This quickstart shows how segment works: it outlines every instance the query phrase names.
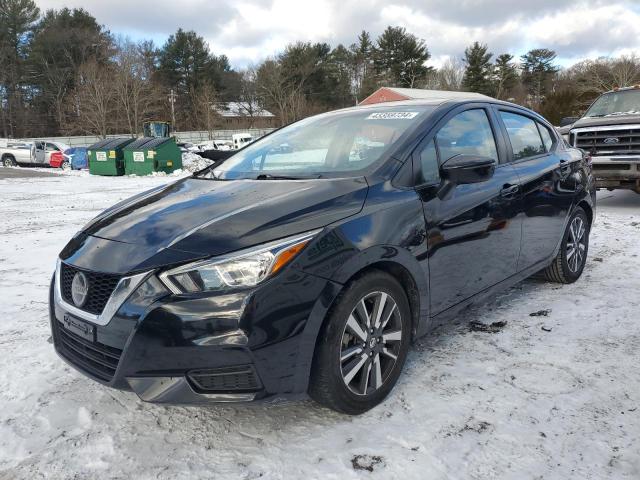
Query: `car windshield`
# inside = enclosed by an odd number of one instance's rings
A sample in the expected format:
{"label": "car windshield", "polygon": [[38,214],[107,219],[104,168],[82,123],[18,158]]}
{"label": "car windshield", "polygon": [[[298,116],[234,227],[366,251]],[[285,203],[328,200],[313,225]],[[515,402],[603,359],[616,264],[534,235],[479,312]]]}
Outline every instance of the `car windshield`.
{"label": "car windshield", "polygon": [[238,179],[315,178],[326,176],[365,174],[382,160],[385,153],[402,135],[436,107],[412,105],[361,109],[329,113],[308,118],[285,127],[251,144],[225,161],[212,172],[203,173],[204,177],[228,180]]}
{"label": "car windshield", "polygon": [[596,100],[586,113],[584,117],[600,117],[630,114],[640,114],[640,89],[634,89],[632,90],[624,90],[608,93],[603,95]]}

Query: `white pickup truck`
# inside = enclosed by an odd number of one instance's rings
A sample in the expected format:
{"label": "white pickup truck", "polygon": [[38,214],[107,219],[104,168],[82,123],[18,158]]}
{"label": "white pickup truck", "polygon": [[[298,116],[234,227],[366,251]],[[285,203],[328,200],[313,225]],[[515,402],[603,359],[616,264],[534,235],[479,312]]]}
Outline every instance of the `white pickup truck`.
{"label": "white pickup truck", "polygon": [[57,151],[63,152],[69,148],[67,145],[59,142],[41,141],[25,141],[9,139],[10,140],[0,140],[0,164],[6,167],[15,166],[50,166],[50,160],[51,154]]}

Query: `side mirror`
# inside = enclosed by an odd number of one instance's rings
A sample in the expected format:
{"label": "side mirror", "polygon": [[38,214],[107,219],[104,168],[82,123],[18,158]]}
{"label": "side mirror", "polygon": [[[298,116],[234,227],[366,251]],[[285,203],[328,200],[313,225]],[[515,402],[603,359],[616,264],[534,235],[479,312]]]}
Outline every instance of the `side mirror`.
{"label": "side mirror", "polygon": [[560,121],[560,127],[562,127],[570,125],[576,122],[579,118],[580,117],[571,116],[569,117],[563,117]]}
{"label": "side mirror", "polygon": [[473,155],[465,155],[461,154],[450,158],[441,165],[442,173],[444,178],[457,185],[464,184],[480,183],[488,180],[493,176],[497,161],[489,157]]}

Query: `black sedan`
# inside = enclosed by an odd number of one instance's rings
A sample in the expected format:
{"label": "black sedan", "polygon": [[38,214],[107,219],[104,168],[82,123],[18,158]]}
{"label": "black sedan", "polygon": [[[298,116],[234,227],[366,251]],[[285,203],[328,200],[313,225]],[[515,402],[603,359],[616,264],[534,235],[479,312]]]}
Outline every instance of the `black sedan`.
{"label": "black sedan", "polygon": [[179,404],[312,398],[333,409],[350,414],[362,413],[380,403],[392,389],[402,370],[410,344],[436,321],[461,315],[465,307],[538,272],[552,282],[574,283],[584,270],[595,207],[595,193],[589,161],[580,150],[567,147],[547,120],[526,109],[473,94],[442,99],[442,92],[437,98],[357,107],[315,116],[282,128],[192,176],[135,196],[105,211],[78,232],[60,254],[50,293],[50,314],[55,348],[62,358],[93,379],[119,389],[132,390],[144,401]]}

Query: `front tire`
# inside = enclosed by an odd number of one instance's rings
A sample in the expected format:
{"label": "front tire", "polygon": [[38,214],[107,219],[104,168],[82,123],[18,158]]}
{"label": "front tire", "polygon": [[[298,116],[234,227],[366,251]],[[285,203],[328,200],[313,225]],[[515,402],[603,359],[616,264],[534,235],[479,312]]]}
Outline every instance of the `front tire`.
{"label": "front tire", "polygon": [[553,282],[568,284],[572,283],[579,279],[585,267],[588,252],[590,228],[591,226],[585,211],[578,206],[573,213],[568,223],[564,234],[559,252],[552,263],[543,272],[546,279]]}
{"label": "front tire", "polygon": [[309,394],[319,403],[336,411],[353,415],[364,413],[382,402],[395,385],[401,373],[409,347],[411,332],[411,312],[405,291],[395,278],[381,271],[374,270],[362,275],[349,284],[337,300],[320,332],[312,369]]}

